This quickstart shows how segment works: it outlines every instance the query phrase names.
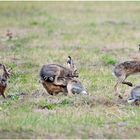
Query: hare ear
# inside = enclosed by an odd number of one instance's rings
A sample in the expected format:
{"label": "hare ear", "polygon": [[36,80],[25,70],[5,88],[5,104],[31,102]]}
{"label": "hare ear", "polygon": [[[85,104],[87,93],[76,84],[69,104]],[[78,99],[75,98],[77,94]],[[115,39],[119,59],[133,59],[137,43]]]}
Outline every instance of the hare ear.
{"label": "hare ear", "polygon": [[12,68],[8,69],[8,72],[11,73],[12,72]]}
{"label": "hare ear", "polygon": [[67,66],[70,70],[71,68],[72,60],[70,56],[68,56],[67,61]]}
{"label": "hare ear", "polygon": [[4,64],[3,66],[3,70],[6,76],[9,77],[10,77],[11,73],[10,71],[12,70],[8,69],[10,70],[7,70]]}
{"label": "hare ear", "polygon": [[13,73],[13,71],[11,67],[10,69],[8,69],[9,76],[10,75],[14,74]]}

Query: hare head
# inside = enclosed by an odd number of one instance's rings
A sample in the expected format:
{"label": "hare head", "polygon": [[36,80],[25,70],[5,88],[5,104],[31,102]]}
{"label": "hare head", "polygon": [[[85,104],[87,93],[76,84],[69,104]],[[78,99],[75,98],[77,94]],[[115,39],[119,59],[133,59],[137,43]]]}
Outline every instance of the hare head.
{"label": "hare head", "polygon": [[67,63],[67,67],[73,72],[73,76],[74,74],[77,78],[78,76],[78,72],[73,60],[72,60],[71,56],[68,56]]}

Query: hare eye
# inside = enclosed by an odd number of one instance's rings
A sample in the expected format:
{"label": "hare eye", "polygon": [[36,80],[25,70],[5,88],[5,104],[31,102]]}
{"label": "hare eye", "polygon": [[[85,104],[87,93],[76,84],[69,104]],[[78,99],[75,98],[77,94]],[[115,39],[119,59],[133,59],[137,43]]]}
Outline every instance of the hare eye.
{"label": "hare eye", "polygon": [[7,80],[3,79],[0,81],[4,82]]}

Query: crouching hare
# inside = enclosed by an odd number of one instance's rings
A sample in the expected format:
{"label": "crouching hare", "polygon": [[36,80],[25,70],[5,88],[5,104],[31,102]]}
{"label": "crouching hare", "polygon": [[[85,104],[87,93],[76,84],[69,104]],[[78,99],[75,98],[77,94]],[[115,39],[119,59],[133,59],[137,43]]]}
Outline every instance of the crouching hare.
{"label": "crouching hare", "polygon": [[0,65],[0,69],[2,66],[3,72],[3,73],[0,77],[0,95],[2,95],[5,99],[5,94],[4,93],[7,86],[9,76],[10,78],[11,73],[11,69],[9,70],[6,69],[5,65],[1,64]]}
{"label": "crouching hare", "polygon": [[140,86],[135,86],[131,91],[130,98],[126,101],[129,103],[134,103],[135,104],[139,102],[140,104]]}
{"label": "crouching hare", "polygon": [[53,64],[43,65],[40,71],[40,76],[43,87],[45,88],[50,95],[59,94],[57,93],[63,92],[64,94],[71,95],[76,93],[80,94],[81,93],[86,93],[86,92],[83,86],[79,80],[75,77],[78,77],[77,69],[76,69],[72,60],[70,56],[68,58],[67,64],[67,68],[57,64]]}
{"label": "crouching hare", "polygon": [[53,82],[45,81],[43,79],[42,84],[43,86],[50,95],[56,95],[60,93],[61,92],[65,94],[65,95],[72,96],[74,94],[80,94],[85,95],[89,94],[87,92],[80,81],[77,79],[73,79],[69,78],[71,79],[66,79],[67,82],[66,86],[60,85],[55,85]]}
{"label": "crouching hare", "polygon": [[115,66],[114,71],[113,69],[113,74],[117,77],[117,81],[114,87],[115,93],[116,96],[117,94],[119,98],[123,98],[122,97],[119,92],[118,90],[118,86],[121,84],[125,84],[129,86],[133,86],[133,84],[131,82],[125,81],[128,76],[133,74],[138,73],[140,72],[140,61],[128,61],[121,63]]}
{"label": "crouching hare", "polygon": [[68,81],[67,88],[67,92],[69,96],[74,95],[72,94],[76,94],[87,95],[88,94],[86,90],[82,84],[78,79],[71,79]]}

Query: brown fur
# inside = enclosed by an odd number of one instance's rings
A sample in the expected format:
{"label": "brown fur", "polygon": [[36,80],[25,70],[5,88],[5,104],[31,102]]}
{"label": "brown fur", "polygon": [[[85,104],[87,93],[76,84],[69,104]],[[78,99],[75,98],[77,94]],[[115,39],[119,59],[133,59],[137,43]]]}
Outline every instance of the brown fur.
{"label": "brown fur", "polygon": [[80,81],[74,77],[78,77],[77,69],[76,69],[74,64],[73,61],[69,55],[67,62],[67,67],[63,67],[63,66],[57,64],[53,64],[43,65],[40,71],[40,75],[43,87],[45,88],[48,93],[52,95],[57,94],[60,92],[62,92],[68,95],[72,95],[72,91],[73,87],[75,90],[77,86],[78,87],[82,89],[79,91],[83,90],[84,92],[84,89]]}
{"label": "brown fur", "polygon": [[61,92],[65,93],[66,91],[66,86],[55,85],[49,82],[45,81],[43,81],[42,84],[43,86],[50,95],[56,95]]}
{"label": "brown fur", "polygon": [[66,68],[60,65],[54,64],[50,64],[46,65],[43,65],[42,69],[41,67],[40,75],[41,79],[46,80],[45,77],[45,76],[49,77],[53,77],[54,79],[54,81],[53,81],[55,85],[61,85],[66,86],[67,82],[66,84],[65,78],[70,77],[78,77],[78,74],[72,70],[68,68]]}
{"label": "brown fur", "polygon": [[65,94],[65,95],[72,96],[74,94],[72,90],[76,86],[83,89],[80,89],[85,92],[86,92],[82,84],[78,79],[68,78],[66,79],[67,83],[67,86],[64,86],[56,85],[52,83],[46,81],[42,81],[42,84],[43,86],[50,95],[56,95],[60,93],[61,92]]}
{"label": "brown fur", "polygon": [[[66,80],[67,82],[67,86],[65,92],[68,92],[64,94],[68,94],[66,95],[71,96],[74,94],[75,94],[73,90],[75,87],[79,88],[77,87],[81,88],[82,91],[85,91],[85,89],[80,81],[76,78],[68,78]],[[77,94],[79,94],[78,92]]]}
{"label": "brown fur", "polygon": [[7,82],[9,81],[7,81],[10,76],[11,72],[10,74],[10,70],[7,70],[4,65],[0,64],[0,67],[4,68],[3,69],[3,74],[4,75],[0,76],[0,95],[2,95],[5,99],[5,94],[4,93],[6,89],[7,85]]}
{"label": "brown fur", "polygon": [[125,81],[125,80],[128,76],[133,74],[138,73],[140,72],[140,61],[128,61],[121,63],[117,65],[114,69],[114,71],[113,71],[115,76],[118,78],[117,82],[114,87],[116,95],[119,95],[120,98],[122,98],[118,91],[118,88],[119,84],[127,84],[129,86],[133,86],[131,82]]}
{"label": "brown fur", "polygon": [[8,85],[4,85],[0,83],[0,95],[2,95],[5,99],[5,97],[4,93],[7,86]]}

